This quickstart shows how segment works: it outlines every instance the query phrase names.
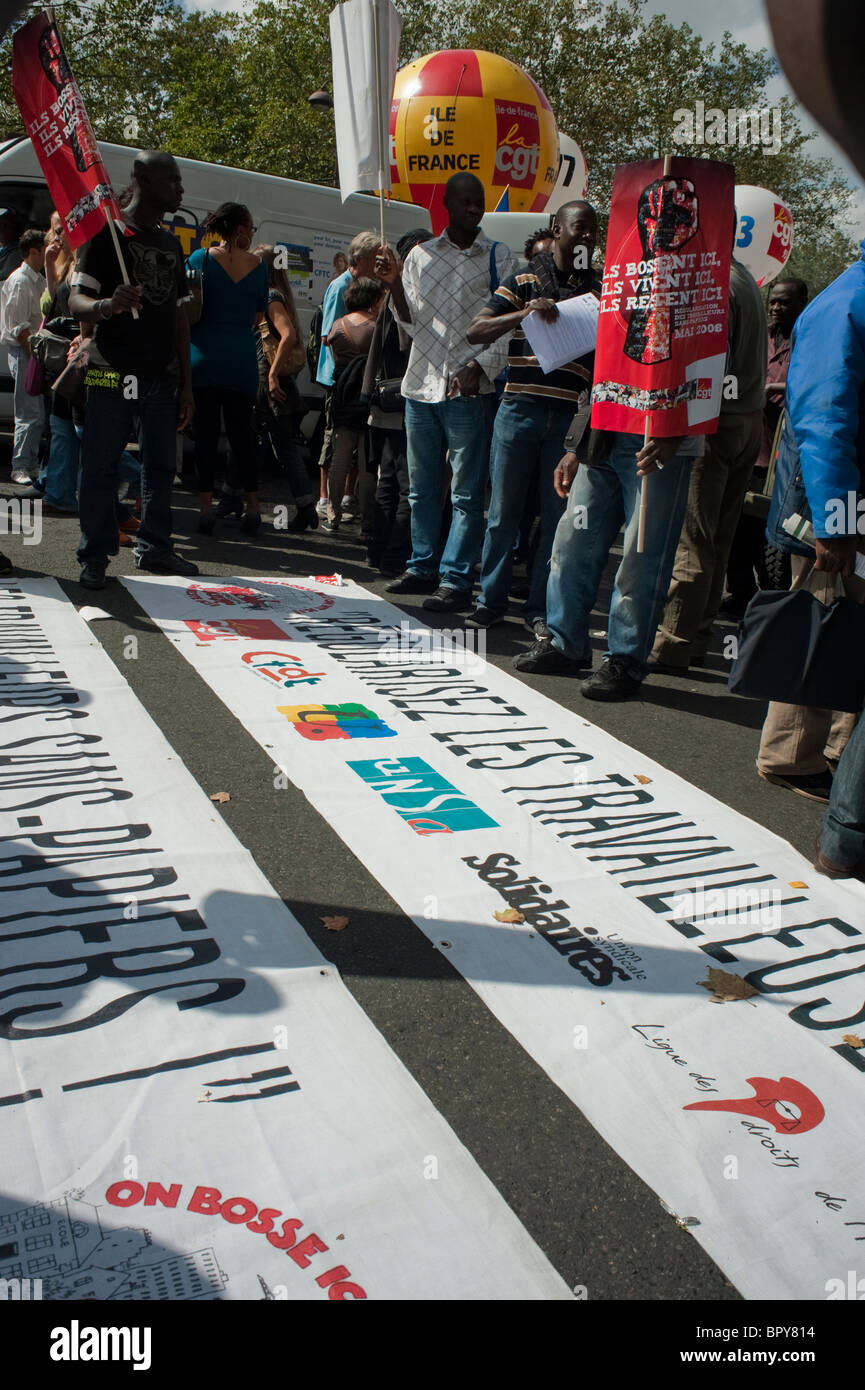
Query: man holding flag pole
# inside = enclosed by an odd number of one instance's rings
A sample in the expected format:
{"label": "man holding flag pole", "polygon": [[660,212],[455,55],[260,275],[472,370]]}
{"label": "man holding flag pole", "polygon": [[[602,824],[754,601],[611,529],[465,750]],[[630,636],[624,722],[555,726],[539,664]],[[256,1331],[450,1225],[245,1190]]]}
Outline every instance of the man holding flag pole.
{"label": "man holding flag pole", "polygon": [[569,504],[555,534],[547,596],[547,625],[551,633],[514,661],[519,670],[536,673],[574,672],[591,666],[590,619],[611,546],[624,523],[623,559],[614,578],[604,663],[580,688],[587,698],[612,701],[636,696],[648,669],[648,658],[667,591],[686,506],[692,461],[704,451],[701,436],[717,430],[726,359],[730,260],[729,231],[733,214],[733,169],[717,161],[677,159],[619,166],[614,180],[592,394],[591,430],[574,441],[558,467],[556,485]]}
{"label": "man holding flag pole", "polygon": [[188,292],[180,243],[160,226],[166,213],[178,210],[184,193],[176,160],[159,152],[141,153],[132,167],[133,195],[124,215],[118,206],[51,10],[45,10],[16,33],[13,44],[13,90],[70,244],[80,248],[70,295],[70,314],[95,329],[85,349],[87,399],[79,505],[82,533],[78,551],[84,587],[102,589],[109,557],[118,553],[118,532],[115,508],[118,463],[133,429],[137,427],[142,469],[142,513],[136,553],[137,568],[158,573],[193,575],[197,567],[173,553],[171,542],[171,495],[175,463],[175,431],[183,429],[192,417],[188,321],[179,303]]}

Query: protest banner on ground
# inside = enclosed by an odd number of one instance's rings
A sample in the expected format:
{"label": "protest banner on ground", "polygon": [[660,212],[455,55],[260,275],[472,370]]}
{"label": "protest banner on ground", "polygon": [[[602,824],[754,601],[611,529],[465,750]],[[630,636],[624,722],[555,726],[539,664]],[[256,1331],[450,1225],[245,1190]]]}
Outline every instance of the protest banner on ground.
{"label": "protest banner on ground", "polygon": [[859,1097],[865,1086],[863,885],[823,880],[787,843],[648,759],[360,587],[319,579],[123,579],[125,585],[205,681],[410,917],[473,987],[483,1002],[749,1298],[823,1299],[851,1267],[865,1221],[865,1183],[859,1159],[865,1128]]}
{"label": "protest banner on ground", "polygon": [[569,1290],[234,837],[53,579],[0,583],[0,1281],[2,1296],[53,1300],[248,1299],[393,1300],[570,1299]]}

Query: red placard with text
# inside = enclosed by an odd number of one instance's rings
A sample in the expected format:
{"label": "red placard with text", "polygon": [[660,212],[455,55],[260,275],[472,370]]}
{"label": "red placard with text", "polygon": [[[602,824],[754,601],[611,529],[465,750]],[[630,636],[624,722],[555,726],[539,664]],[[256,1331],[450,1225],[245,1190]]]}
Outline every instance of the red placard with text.
{"label": "red placard with text", "polygon": [[648,414],[651,418],[651,434],[660,437],[713,433],[717,427],[726,362],[730,264],[734,231],[734,168],[728,164],[706,159],[672,158],[666,175],[662,159],[624,165],[615,170],[596,350],[591,425],[598,428],[642,434]]}
{"label": "red placard with text", "polygon": [[107,216],[123,221],[81,96],[65,54],[55,21],[44,11],[16,33],[13,43],[13,91],[26,128],[32,141],[55,206],[63,220],[70,245],[77,246],[89,240],[105,226]]}

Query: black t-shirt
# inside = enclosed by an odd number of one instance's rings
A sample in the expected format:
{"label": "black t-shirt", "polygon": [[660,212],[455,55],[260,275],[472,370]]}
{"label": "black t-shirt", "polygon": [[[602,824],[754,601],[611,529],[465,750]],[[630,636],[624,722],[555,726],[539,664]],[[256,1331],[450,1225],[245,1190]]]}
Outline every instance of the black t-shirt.
{"label": "black t-shirt", "polygon": [[[189,292],[180,242],[163,229],[146,230],[128,227],[129,236],[118,229],[118,236],[131,282],[143,286],[137,322],[129,312],[118,313],[98,323],[95,330],[95,344],[99,353],[112,368],[125,375],[132,374],[148,379],[177,375],[177,302]],[[100,298],[110,298],[122,279],[113,239],[107,226],[82,248],[73,277],[73,285]]]}

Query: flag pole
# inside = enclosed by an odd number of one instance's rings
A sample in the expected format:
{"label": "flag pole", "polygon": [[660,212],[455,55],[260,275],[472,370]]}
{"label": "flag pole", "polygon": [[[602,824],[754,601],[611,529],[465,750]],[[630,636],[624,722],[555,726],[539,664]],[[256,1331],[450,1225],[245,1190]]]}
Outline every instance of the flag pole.
{"label": "flag pole", "polygon": [[379,200],[381,245],[386,246],[385,227],[385,193],[384,184],[389,172],[385,167],[384,134],[382,116],[382,84],[381,80],[382,58],[380,26],[380,0],[372,0],[375,58],[376,86],[376,112],[379,159]]}
{"label": "flag pole", "polygon": [[[644,475],[641,480],[641,485],[638,526],[637,554],[643,554],[645,547],[645,533],[647,518],[647,490],[648,476]],[[647,410],[645,419],[643,448],[648,447],[651,430],[651,412]],[[663,173],[664,178],[669,176],[671,165],[671,157],[669,154],[664,156]]]}

